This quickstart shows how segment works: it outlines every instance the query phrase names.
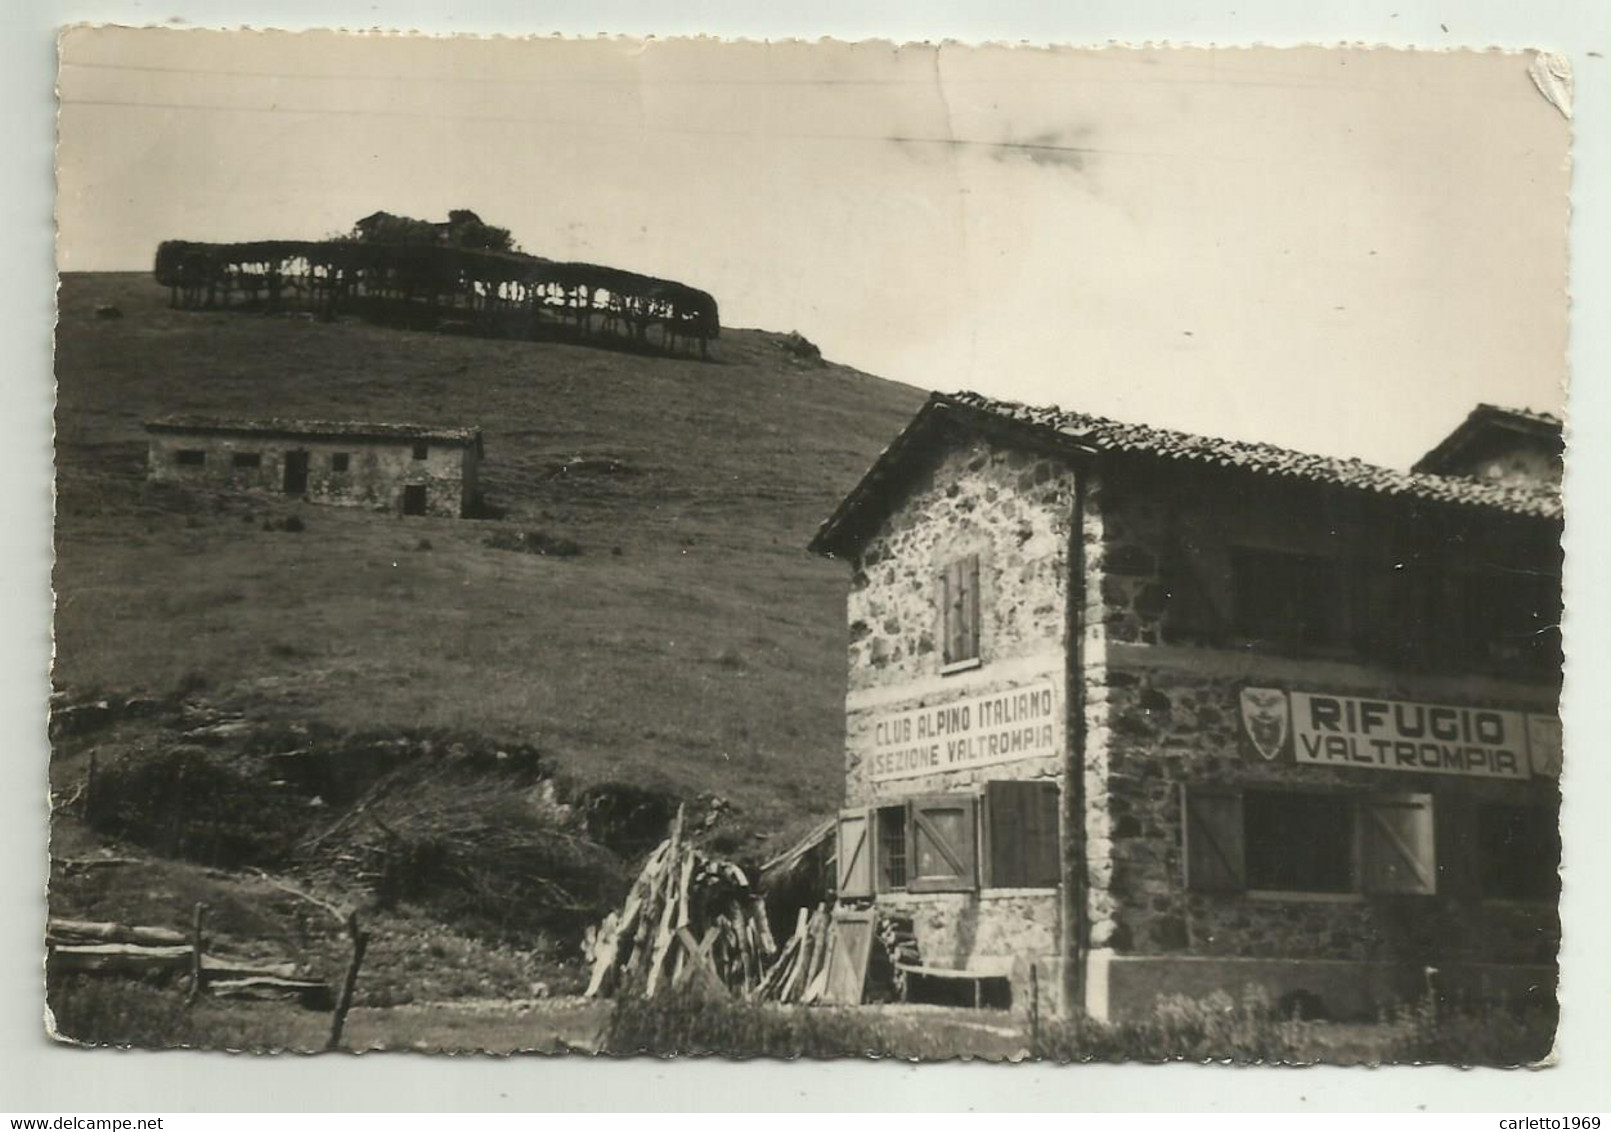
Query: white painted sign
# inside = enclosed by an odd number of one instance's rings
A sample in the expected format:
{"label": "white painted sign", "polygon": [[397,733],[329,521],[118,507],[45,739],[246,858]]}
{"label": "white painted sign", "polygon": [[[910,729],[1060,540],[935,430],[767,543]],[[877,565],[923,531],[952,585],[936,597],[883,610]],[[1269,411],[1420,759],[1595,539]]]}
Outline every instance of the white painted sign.
{"label": "white painted sign", "polygon": [[1515,779],[1530,778],[1526,716],[1520,712],[1294,691],[1290,693],[1294,760],[1301,764],[1360,767],[1373,769]]}
{"label": "white painted sign", "polygon": [[873,747],[867,758],[872,781],[888,781],[1058,754],[1061,723],[1055,686],[1050,680],[1025,686],[875,717],[872,729]]}

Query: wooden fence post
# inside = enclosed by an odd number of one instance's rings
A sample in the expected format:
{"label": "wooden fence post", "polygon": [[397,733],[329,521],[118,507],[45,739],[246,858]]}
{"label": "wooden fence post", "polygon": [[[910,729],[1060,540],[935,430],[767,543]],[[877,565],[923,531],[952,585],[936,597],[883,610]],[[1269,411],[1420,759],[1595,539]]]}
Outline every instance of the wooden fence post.
{"label": "wooden fence post", "polygon": [[358,915],[355,911],[350,913],[347,922],[347,932],[352,941],[352,955],[332,1019],[331,1033],[326,1048],[332,1050],[339,1047],[345,1021],[353,999],[359,972],[367,947],[368,935],[360,929]]}
{"label": "wooden fence post", "polygon": [[1038,965],[1031,962],[1029,973],[1030,977],[1030,1012],[1031,1052],[1033,1057],[1041,1058],[1039,993]]}
{"label": "wooden fence post", "polygon": [[187,1004],[193,1003],[199,996],[203,988],[205,975],[203,959],[205,945],[204,936],[204,920],[208,905],[204,902],[197,902],[194,908],[191,943],[192,947],[190,973],[190,982],[187,998]]}

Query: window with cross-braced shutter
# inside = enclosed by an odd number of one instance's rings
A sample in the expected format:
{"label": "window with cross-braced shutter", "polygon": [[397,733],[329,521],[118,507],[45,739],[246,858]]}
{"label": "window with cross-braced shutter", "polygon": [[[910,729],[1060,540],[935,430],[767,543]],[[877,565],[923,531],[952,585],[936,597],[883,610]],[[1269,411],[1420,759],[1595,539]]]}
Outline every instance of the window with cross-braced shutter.
{"label": "window with cross-braced shutter", "polygon": [[968,891],[977,888],[976,845],[976,799],[974,795],[951,794],[919,797],[908,801],[908,890],[915,892]]}
{"label": "window with cross-braced shutter", "polygon": [[1055,888],[1060,882],[1059,791],[1056,783],[1045,781],[991,781],[986,784],[983,798],[985,810],[984,825],[988,885],[999,888]]}
{"label": "window with cross-braced shutter", "polygon": [[1182,787],[1182,798],[1185,820],[1184,854],[1188,888],[1200,891],[1239,891],[1246,886],[1243,834],[1242,800],[1238,792]]}
{"label": "window with cross-braced shutter", "polygon": [[873,895],[872,846],[869,835],[869,812],[864,809],[840,811],[836,849],[837,871],[837,890],[839,898],[861,898]]}
{"label": "window with cross-braced shutter", "polygon": [[1363,887],[1368,893],[1433,894],[1436,890],[1436,870],[1432,797],[1428,794],[1395,794],[1360,799],[1358,811],[1360,856]]}
{"label": "window with cross-braced shutter", "polygon": [[1561,852],[1558,805],[1485,803],[1472,816],[1477,845],[1474,867],[1477,893],[1491,899],[1556,902],[1560,888],[1559,864]]}
{"label": "window with cross-braced shutter", "polygon": [[952,561],[940,573],[939,581],[943,639],[942,662],[945,667],[957,667],[975,664],[979,662],[980,614],[979,587],[980,576],[979,555],[972,554]]}

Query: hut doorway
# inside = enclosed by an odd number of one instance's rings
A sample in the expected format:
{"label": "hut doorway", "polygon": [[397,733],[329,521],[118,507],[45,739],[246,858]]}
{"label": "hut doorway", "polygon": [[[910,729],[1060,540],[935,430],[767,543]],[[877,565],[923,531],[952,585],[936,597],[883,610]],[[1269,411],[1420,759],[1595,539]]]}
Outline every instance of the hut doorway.
{"label": "hut doorway", "polygon": [[290,451],[285,454],[283,488],[285,495],[305,495],[308,487],[309,454],[305,451]]}
{"label": "hut doorway", "polygon": [[421,516],[426,515],[427,490],[425,485],[405,485],[403,493],[403,514],[410,516]]}

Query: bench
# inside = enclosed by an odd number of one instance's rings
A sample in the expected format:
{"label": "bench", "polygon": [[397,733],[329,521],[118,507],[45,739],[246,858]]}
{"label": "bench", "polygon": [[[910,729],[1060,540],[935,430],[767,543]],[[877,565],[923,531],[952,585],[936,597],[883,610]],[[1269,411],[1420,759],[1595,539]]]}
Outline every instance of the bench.
{"label": "bench", "polygon": [[983,1008],[984,984],[988,981],[1008,982],[1008,976],[1000,971],[947,968],[897,962],[894,967],[908,977],[902,984],[902,1002],[910,1001],[911,977],[966,981],[972,983],[973,1007]]}

